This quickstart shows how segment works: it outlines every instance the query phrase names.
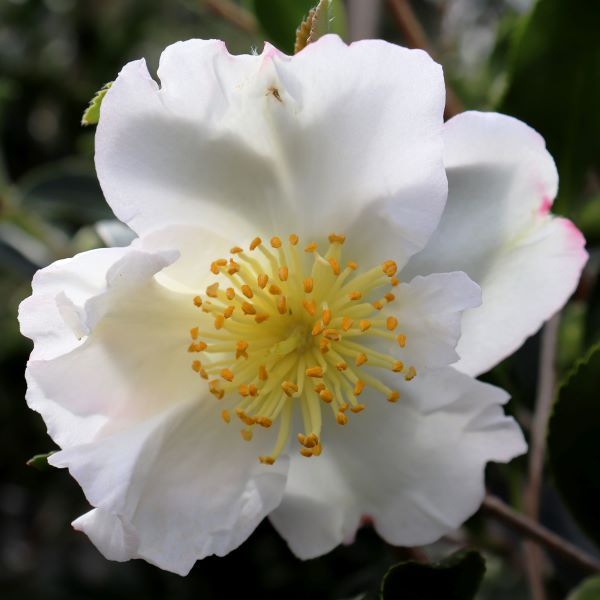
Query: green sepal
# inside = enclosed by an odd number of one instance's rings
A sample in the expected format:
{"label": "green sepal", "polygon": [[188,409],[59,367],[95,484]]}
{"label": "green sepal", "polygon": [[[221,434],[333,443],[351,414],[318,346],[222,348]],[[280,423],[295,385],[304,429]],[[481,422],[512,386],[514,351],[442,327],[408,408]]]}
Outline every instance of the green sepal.
{"label": "green sepal", "polygon": [[51,468],[51,466],[48,462],[49,457],[57,451],[49,451],[51,452],[40,454],[36,454],[26,462],[26,465],[42,471],[47,470]]}

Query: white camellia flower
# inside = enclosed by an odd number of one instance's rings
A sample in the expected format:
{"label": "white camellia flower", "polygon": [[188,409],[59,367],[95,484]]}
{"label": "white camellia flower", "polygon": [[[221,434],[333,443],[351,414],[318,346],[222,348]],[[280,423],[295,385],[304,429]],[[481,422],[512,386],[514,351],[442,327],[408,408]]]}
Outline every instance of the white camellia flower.
{"label": "white camellia flower", "polygon": [[429,543],[455,528],[476,511],[484,495],[484,465],[489,461],[506,462],[527,449],[517,424],[502,412],[507,393],[473,379],[512,352],[569,298],[586,258],[582,236],[570,222],[547,214],[558,187],[555,167],[540,136],[518,120],[497,114],[465,113],[443,124],[444,88],[441,68],[424,53],[373,40],[348,45],[328,35],[291,58],[267,44],[261,55],[231,56],[222,42],[194,40],[171,45],[162,55],[156,84],[142,59],[126,65],[104,99],[96,139],[96,167],[104,193],[115,214],[138,235],[128,247],[93,250],[50,265],[34,277],[32,294],[20,309],[22,331],[36,342],[27,368],[28,404],[42,415],[61,450],[50,458],[51,465],[69,468],[94,508],[74,522],[109,559],[140,558],[183,575],[203,556],[226,554],[244,541],[266,515],[300,558],[315,557],[351,539],[365,515],[389,543],[408,546]]}

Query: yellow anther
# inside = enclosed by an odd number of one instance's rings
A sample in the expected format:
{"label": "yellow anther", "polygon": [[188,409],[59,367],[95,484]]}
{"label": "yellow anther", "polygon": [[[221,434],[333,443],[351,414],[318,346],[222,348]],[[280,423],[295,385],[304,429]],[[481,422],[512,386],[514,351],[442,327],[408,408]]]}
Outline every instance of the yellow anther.
{"label": "yellow anther", "polygon": [[363,390],[366,384],[363,380],[357,380],[354,387],[353,392],[355,396],[359,396]]}
{"label": "yellow anther", "polygon": [[263,322],[269,318],[269,315],[266,313],[258,313],[254,318],[255,322],[259,324]]}
{"label": "yellow anther", "polygon": [[262,239],[259,237],[255,237],[252,241],[249,246],[249,249],[252,251],[256,249],[262,242]]}
{"label": "yellow anther", "polygon": [[336,363],[336,369],[341,372],[346,370],[348,367],[347,363],[343,361],[339,361],[341,362]]}
{"label": "yellow anther", "polygon": [[298,385],[290,381],[285,381],[283,382],[282,382],[281,386],[286,395],[290,397],[299,390]]}
{"label": "yellow anther", "polygon": [[309,243],[304,249],[305,252],[314,252],[317,248],[318,246],[316,242],[313,241]]}
{"label": "yellow anther", "polygon": [[269,287],[269,293],[273,295],[278,295],[282,293],[282,291],[280,287],[274,284],[271,284]]}
{"label": "yellow anther", "polygon": [[202,367],[201,361],[197,360],[194,360],[192,363],[192,370],[198,373],[199,373]]}
{"label": "yellow anther", "polygon": [[278,297],[277,304],[277,309],[280,314],[286,314],[287,310],[287,301],[285,296],[282,295]]}
{"label": "yellow anther", "polygon": [[233,275],[240,271],[241,266],[232,259],[230,259],[230,261],[229,265],[227,269],[227,273],[230,275]]}
{"label": "yellow anther", "polygon": [[356,366],[360,366],[368,362],[368,358],[365,353],[360,352],[357,356],[355,360],[355,362]]}
{"label": "yellow anther", "polygon": [[213,298],[217,298],[218,294],[219,283],[215,282],[206,288],[206,295]]}
{"label": "yellow anther", "polygon": [[265,288],[268,282],[268,275],[264,273],[262,273],[258,275],[257,280],[258,285],[261,289]]}
{"label": "yellow anther", "polygon": [[254,294],[250,286],[246,284],[241,285],[241,290],[244,296],[248,298],[253,298]]}
{"label": "yellow anther", "polygon": [[196,307],[200,307],[202,304],[202,298],[198,295],[193,298],[193,302]]}
{"label": "yellow anther", "polygon": [[404,368],[404,364],[402,361],[398,360],[397,360],[393,362],[392,371],[395,372],[402,372]]}
{"label": "yellow anther", "polygon": [[296,436],[299,443],[304,446],[307,437],[305,434],[299,433]]}
{"label": "yellow anther", "polygon": [[336,276],[340,274],[341,272],[341,268],[338,261],[334,258],[332,257],[328,259],[328,261],[331,266],[333,272]]}
{"label": "yellow anther", "polygon": [[396,286],[400,283],[400,280],[396,277],[392,277],[390,281],[390,284],[395,287]]}
{"label": "yellow anther", "polygon": [[223,314],[225,318],[229,318],[232,316],[235,309],[235,306],[231,305],[225,308]]}
{"label": "yellow anther", "polygon": [[365,408],[365,405],[360,403],[358,403],[350,408],[351,412],[356,413],[354,414],[362,412]]}
{"label": "yellow anther", "polygon": [[345,236],[341,234],[331,233],[328,237],[330,243],[336,243],[343,244],[345,241]]}
{"label": "yellow anther", "polygon": [[318,382],[314,387],[314,391],[318,393],[319,393],[326,388],[325,384],[321,382]]}
{"label": "yellow anther", "polygon": [[300,454],[305,457],[309,458],[313,456],[314,454],[313,450],[305,447],[303,447],[299,449]]}
{"label": "yellow anther", "polygon": [[218,275],[220,271],[216,261],[213,261],[210,266],[210,270],[213,274]]}
{"label": "yellow anther", "polygon": [[240,432],[242,437],[245,441],[249,441],[252,439],[253,435],[252,430],[248,429],[241,429]]}
{"label": "yellow anther", "polygon": [[305,436],[305,440],[303,445],[308,448],[313,448],[319,445],[320,441],[319,442],[319,438],[315,433],[311,433]]}
{"label": "yellow anther", "polygon": [[197,327],[192,327],[190,330],[190,337],[194,340],[196,340],[198,338],[199,332],[199,328]]}
{"label": "yellow anther", "polygon": [[318,378],[323,377],[324,371],[322,367],[320,366],[312,366],[314,367],[310,367],[305,370],[305,374],[309,377],[314,377]]}
{"label": "yellow anther", "polygon": [[406,344],[407,338],[407,337],[405,334],[401,333],[396,337],[397,341],[400,346],[400,347],[404,348]]}
{"label": "yellow anther", "polygon": [[217,330],[222,328],[224,323],[225,317],[224,315],[216,315],[214,321],[214,326]]}
{"label": "yellow anther", "polygon": [[225,368],[220,371],[220,373],[221,377],[225,380],[229,382],[233,381],[234,377],[234,373],[229,369]]}
{"label": "yellow anther", "polygon": [[345,402],[341,402],[339,406],[339,411],[341,412],[345,412],[349,407],[349,403]]}
{"label": "yellow anther", "polygon": [[407,382],[411,380],[415,377],[417,373],[415,368],[414,366],[410,366],[404,378]]}
{"label": "yellow anther", "polygon": [[308,300],[304,299],[302,303],[304,308],[310,314],[308,315],[314,316],[316,313],[316,304],[314,300]]}
{"label": "yellow anther", "polygon": [[377,300],[372,302],[372,305],[375,309],[380,310],[382,309],[384,305],[382,304],[384,303],[379,300]]}
{"label": "yellow anther", "polygon": [[207,348],[207,344],[202,341],[198,341],[200,342],[192,342],[188,347],[188,352],[200,352],[206,349]]}
{"label": "yellow anther", "polygon": [[199,372],[200,376],[204,379],[207,380],[208,378],[208,374],[204,368],[201,368]]}
{"label": "yellow anther", "polygon": [[238,340],[236,343],[236,359],[240,358],[242,356],[248,358],[247,350],[249,345],[247,341],[243,340]]}
{"label": "yellow anther", "polygon": [[365,319],[359,321],[359,328],[361,332],[364,332],[368,330],[371,326],[371,321]]}
{"label": "yellow anther", "polygon": [[292,234],[289,235],[289,240],[290,244],[294,246],[298,244],[299,240],[299,239],[298,235],[292,233]]}
{"label": "yellow anther", "polygon": [[255,397],[258,395],[258,389],[256,385],[254,384],[250,384],[249,387],[249,392],[250,396]]}
{"label": "yellow anther", "polygon": [[319,348],[322,354],[328,353],[329,349],[329,340],[322,337],[319,341]]}
{"label": "yellow anther", "polygon": [[328,308],[324,308],[322,315],[323,323],[326,327],[331,322],[332,314],[331,310]]}
{"label": "yellow anther", "polygon": [[259,367],[258,376],[261,381],[266,381],[268,378],[268,373],[265,365],[260,365]]}
{"label": "yellow anther", "polygon": [[351,300],[358,300],[362,298],[362,294],[360,291],[356,290],[355,291],[351,291],[348,295],[348,298]]}
{"label": "yellow anther", "polygon": [[324,329],[322,321],[319,320],[314,323],[311,333],[314,337],[315,336],[319,335],[323,330]]}
{"label": "yellow anther", "polygon": [[229,423],[231,420],[231,416],[229,410],[225,409],[224,408],[221,412],[221,416],[225,423]]}
{"label": "yellow anther", "polygon": [[310,293],[313,291],[314,283],[312,277],[306,277],[303,282],[303,286],[305,294],[306,293]]}
{"label": "yellow anther", "polygon": [[399,398],[400,397],[400,393],[396,390],[392,390],[387,396],[387,401],[388,401],[392,403],[396,402]]}
{"label": "yellow anther", "polygon": [[230,253],[233,254],[238,254],[243,252],[243,248],[242,248],[238,246],[235,246],[230,249]]}
{"label": "yellow anther", "polygon": [[246,397],[249,395],[249,388],[248,384],[241,384],[238,389],[239,392],[241,396]]}
{"label": "yellow anther", "polygon": [[396,297],[395,296],[392,292],[387,292],[384,296],[385,300],[389,303],[395,300]]}
{"label": "yellow anther", "polygon": [[264,416],[260,416],[256,418],[256,423],[261,426],[265,428],[267,428],[271,427],[272,423],[272,419],[268,417]]}
{"label": "yellow anther", "polygon": [[340,335],[337,329],[333,328],[328,328],[323,331],[323,336],[327,339],[334,341],[339,341],[340,339]]}
{"label": "yellow anther", "polygon": [[348,331],[352,326],[354,321],[350,318],[348,316],[344,316],[342,319],[341,327],[344,331]]}
{"label": "yellow anther", "polygon": [[338,424],[343,425],[347,424],[348,422],[348,416],[342,412],[338,412],[336,415],[336,420]]}
{"label": "yellow anther", "polygon": [[235,298],[235,292],[234,288],[230,287],[228,288],[227,288],[225,292],[227,299],[231,301],[232,300]]}
{"label": "yellow anther", "polygon": [[270,241],[271,246],[276,249],[281,248],[282,244],[282,242],[280,238],[276,236],[273,236]]}
{"label": "yellow anther", "polygon": [[251,303],[247,302],[243,302],[242,305],[242,311],[247,315],[254,315],[256,314],[256,310],[254,306]]}
{"label": "yellow anther", "polygon": [[382,269],[385,274],[389,277],[391,277],[395,275],[397,271],[397,264],[392,260],[386,260],[382,265]]}
{"label": "yellow anther", "polygon": [[284,282],[288,280],[289,272],[288,267],[286,266],[281,266],[278,271],[278,276],[280,280],[280,281]]}
{"label": "yellow anther", "polygon": [[386,320],[386,326],[388,330],[392,331],[396,328],[398,324],[398,320],[397,318],[393,316],[389,316]]}
{"label": "yellow anther", "polygon": [[321,398],[324,402],[329,403],[331,403],[333,399],[333,394],[329,389],[325,388],[319,392],[320,399]]}
{"label": "yellow anther", "polygon": [[275,458],[271,456],[265,455],[260,455],[258,458],[260,463],[262,464],[273,465],[275,462]]}
{"label": "yellow anther", "polygon": [[352,270],[356,270],[358,267],[358,263],[352,260],[349,260],[347,263],[347,267],[351,269]]}

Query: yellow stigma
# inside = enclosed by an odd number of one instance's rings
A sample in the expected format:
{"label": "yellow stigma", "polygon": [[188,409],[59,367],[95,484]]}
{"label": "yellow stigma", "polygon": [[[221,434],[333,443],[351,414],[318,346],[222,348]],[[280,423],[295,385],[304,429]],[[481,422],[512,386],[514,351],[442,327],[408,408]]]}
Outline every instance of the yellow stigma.
{"label": "yellow stigma", "polygon": [[271,453],[257,457],[262,464],[273,465],[291,435],[294,412],[300,413],[304,431],[297,434],[300,454],[306,457],[318,456],[322,453],[321,431],[324,417],[342,426],[354,415],[368,409],[363,391],[368,386],[391,404],[400,398],[399,391],[388,387],[377,376],[377,368],[401,374],[403,380],[410,381],[416,376],[416,369],[398,358],[373,349],[373,339],[382,337],[395,352],[402,352],[407,344],[407,335],[398,330],[400,323],[389,307],[396,299],[390,289],[398,284],[396,262],[387,260],[369,270],[361,271],[355,261],[342,262],[343,235],[332,233],[325,253],[320,253],[318,242],[311,241],[303,248],[296,233],[286,239],[274,235],[267,245],[259,236],[253,239],[246,250],[238,245],[230,249],[232,257],[215,259],[208,267],[217,278],[191,301],[199,310],[200,320],[189,329],[188,352],[193,353],[192,372],[207,382],[209,391],[224,405],[219,414],[224,422],[229,424],[234,414],[244,426],[240,431],[243,440],[252,441],[255,427],[269,428],[278,420],[278,435]]}

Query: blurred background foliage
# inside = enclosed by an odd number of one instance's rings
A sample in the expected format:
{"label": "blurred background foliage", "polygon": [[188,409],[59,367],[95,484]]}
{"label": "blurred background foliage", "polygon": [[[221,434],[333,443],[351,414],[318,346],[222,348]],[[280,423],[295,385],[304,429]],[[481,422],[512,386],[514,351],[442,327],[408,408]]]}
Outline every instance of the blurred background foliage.
{"label": "blurred background foliage", "polygon": [[[80,117],[89,100],[129,60],[145,56],[152,72],[165,45],[192,37],[225,39],[232,54],[260,49],[265,38],[291,52],[296,26],[315,0],[0,0],[0,295],[0,433],[2,441],[0,493],[0,593],[3,599],[155,598],[235,598],[241,583],[247,594],[268,598],[355,598],[368,591],[373,597],[388,566],[407,558],[436,560],[466,545],[482,550],[488,568],[476,598],[485,600],[530,598],[522,557],[521,538],[479,513],[461,531],[419,551],[386,546],[368,526],[359,531],[356,541],[314,561],[297,561],[266,521],[241,548],[222,559],[210,558],[198,564],[186,580],[138,561],[122,564],[106,562],[86,538],[70,529],[70,521],[88,508],[80,489],[65,471],[27,469],[25,463],[33,454],[54,448],[39,417],[25,406],[23,372],[31,344],[19,334],[15,315],[19,301],[29,294],[31,277],[37,269],[57,259],[104,244],[95,224],[112,217],[98,186],[93,167],[93,127],[81,128]],[[591,0],[416,0],[411,3],[420,28],[407,27],[394,9],[405,2],[374,0],[335,0],[333,29],[348,40],[375,37],[410,46],[425,44],[444,66],[454,108],[495,109],[524,119],[543,134],[560,170],[561,187],[555,210],[574,220],[587,236],[591,258],[576,294],[562,313],[557,357],[560,379],[600,336],[600,288],[598,278],[600,231],[600,49],[600,5]],[[598,392],[598,353],[561,390],[551,428],[549,465],[542,484],[541,522],[597,557],[592,538],[598,541],[600,400]],[[537,384],[539,335],[485,377],[512,393],[511,409],[527,433],[531,425]],[[598,581],[589,581],[577,592],[586,573],[548,554],[542,556],[547,598],[597,598]],[[488,487],[521,510],[528,460],[522,457],[508,466],[488,468]]]}

